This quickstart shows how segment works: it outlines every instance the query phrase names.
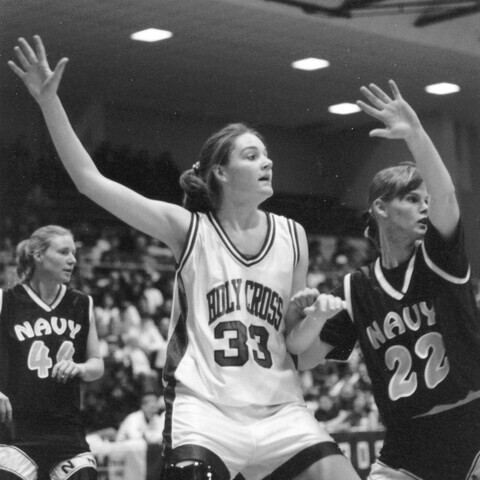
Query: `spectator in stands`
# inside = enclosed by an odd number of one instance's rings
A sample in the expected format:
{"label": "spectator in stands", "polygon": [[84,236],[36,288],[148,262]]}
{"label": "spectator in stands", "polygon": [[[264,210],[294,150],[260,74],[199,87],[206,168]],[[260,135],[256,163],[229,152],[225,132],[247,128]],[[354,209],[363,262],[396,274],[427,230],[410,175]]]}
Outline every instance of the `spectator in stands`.
{"label": "spectator in stands", "polygon": [[148,391],[142,394],[141,399],[140,409],[127,415],[120,425],[116,437],[116,441],[135,440],[142,439],[149,443],[162,443],[163,439],[163,433],[165,418],[165,412],[160,410],[161,401],[155,392]]}
{"label": "spectator in stands", "polygon": [[153,389],[158,383],[156,371],[152,368],[150,360],[145,351],[141,348],[140,341],[140,333],[132,329],[124,336],[123,359],[124,365],[128,368],[131,373],[133,381],[139,387],[140,391]]}
{"label": "spectator in stands", "polygon": [[145,299],[145,313],[151,317],[155,316],[159,313],[164,301],[164,297],[162,292],[154,282],[151,276],[149,274],[145,280],[144,285],[143,296]]}
{"label": "spectator in stands", "polygon": [[318,406],[316,410],[314,415],[317,420],[325,425],[329,420],[336,418],[339,412],[338,406],[336,404],[334,399],[327,393],[322,393],[324,394],[320,394],[318,401]]}

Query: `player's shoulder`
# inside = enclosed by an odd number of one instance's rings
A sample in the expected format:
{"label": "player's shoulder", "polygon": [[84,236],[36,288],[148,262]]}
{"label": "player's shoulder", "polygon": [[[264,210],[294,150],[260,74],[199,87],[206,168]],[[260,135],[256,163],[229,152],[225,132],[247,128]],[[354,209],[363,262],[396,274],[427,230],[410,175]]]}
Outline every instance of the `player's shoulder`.
{"label": "player's shoulder", "polygon": [[304,227],[297,221],[289,217],[283,215],[265,211],[266,214],[269,218],[271,222],[277,225],[282,225],[288,228],[293,232],[305,232]]}
{"label": "player's shoulder", "polygon": [[72,287],[67,287],[65,291],[64,300],[74,303],[78,303],[88,305],[91,301],[91,296],[88,294],[76,288]]}

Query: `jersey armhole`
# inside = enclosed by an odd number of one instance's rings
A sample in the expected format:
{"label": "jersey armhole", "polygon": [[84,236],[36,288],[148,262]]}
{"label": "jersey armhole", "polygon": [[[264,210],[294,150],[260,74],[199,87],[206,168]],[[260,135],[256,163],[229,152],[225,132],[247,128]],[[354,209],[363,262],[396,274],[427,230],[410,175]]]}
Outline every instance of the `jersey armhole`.
{"label": "jersey armhole", "polygon": [[180,257],[176,269],[177,273],[181,271],[186,262],[190,255],[193,249],[197,235],[199,227],[199,216],[198,212],[193,212],[191,218],[190,224],[186,238],[185,245],[183,252]]}
{"label": "jersey armhole", "polygon": [[293,261],[293,266],[296,267],[299,262],[300,258],[300,247],[299,243],[297,227],[297,223],[291,219],[287,219],[288,227],[290,235],[292,240],[293,256],[294,256]]}
{"label": "jersey armhole", "polygon": [[354,320],[353,311],[351,297],[351,277],[352,275],[353,274],[349,273],[344,276],[343,284],[344,282],[344,291],[346,306],[347,311],[352,322],[354,324]]}
{"label": "jersey armhole", "polygon": [[94,320],[95,322],[94,308],[94,304],[93,299],[91,295],[87,295],[89,304],[89,324],[91,324]]}
{"label": "jersey armhole", "polygon": [[446,272],[434,263],[430,256],[429,256],[425,246],[424,242],[422,242],[421,246],[425,262],[429,269],[437,275],[450,283],[459,285],[467,283],[469,281],[471,274],[471,267],[472,266],[468,265],[467,273],[463,278],[457,277]]}

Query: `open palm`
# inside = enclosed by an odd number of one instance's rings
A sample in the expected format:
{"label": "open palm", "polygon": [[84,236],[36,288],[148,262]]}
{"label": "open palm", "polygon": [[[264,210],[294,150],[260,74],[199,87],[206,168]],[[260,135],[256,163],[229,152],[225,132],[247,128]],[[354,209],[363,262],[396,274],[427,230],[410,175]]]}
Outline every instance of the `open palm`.
{"label": "open palm", "polygon": [[356,103],[366,113],[384,123],[385,128],[375,129],[370,132],[370,136],[375,136],[392,139],[405,139],[420,122],[415,112],[406,101],[402,97],[394,81],[390,81],[389,84],[392,91],[393,99],[388,96],[384,91],[374,84],[370,84],[368,88],[362,86],[361,91],[369,101],[370,105],[360,100]]}
{"label": "open palm", "polygon": [[46,99],[56,95],[60,81],[68,59],[63,57],[58,63],[54,71],[51,70],[48,63],[44,46],[40,36],[34,36],[35,47],[35,51],[23,37],[18,40],[19,45],[14,48],[20,67],[13,61],[8,62],[9,67],[21,78],[30,93],[39,104]]}

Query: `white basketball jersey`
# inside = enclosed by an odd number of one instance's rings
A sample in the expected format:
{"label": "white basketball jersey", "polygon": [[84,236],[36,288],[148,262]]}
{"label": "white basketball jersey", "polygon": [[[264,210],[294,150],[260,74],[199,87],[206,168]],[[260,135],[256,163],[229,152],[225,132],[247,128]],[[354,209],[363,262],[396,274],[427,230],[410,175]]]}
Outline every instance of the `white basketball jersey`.
{"label": "white basketball jersey", "polygon": [[285,317],[291,294],[294,267],[298,262],[299,252],[296,225],[291,219],[267,213],[268,229],[264,244],[258,254],[248,258],[236,249],[213,214],[193,214],[184,254],[178,264],[164,380],[171,389],[181,383],[200,397],[217,404],[241,407],[251,405],[268,406],[303,400],[302,394],[292,357],[285,349]]}

